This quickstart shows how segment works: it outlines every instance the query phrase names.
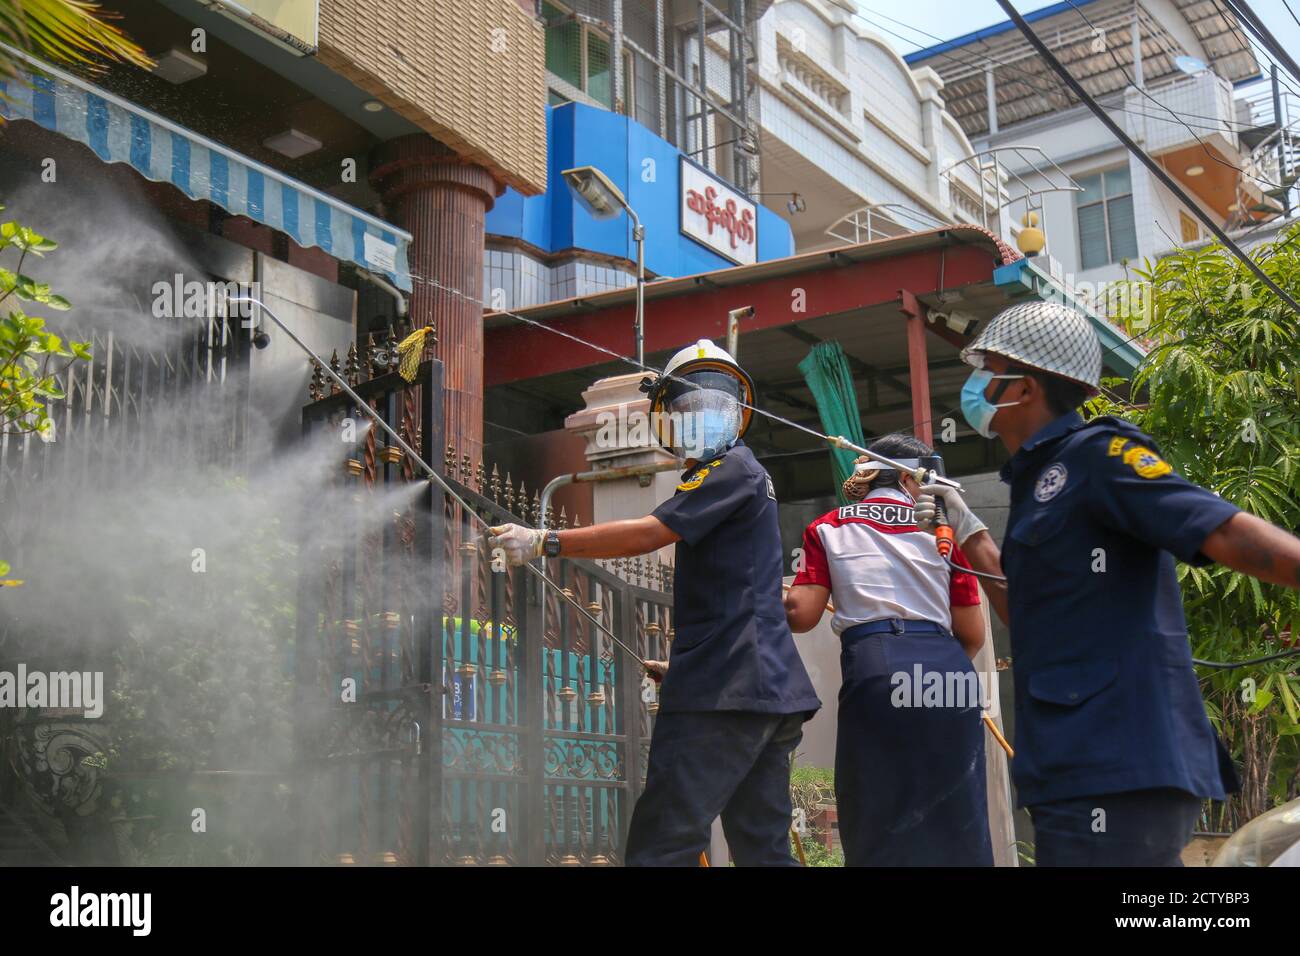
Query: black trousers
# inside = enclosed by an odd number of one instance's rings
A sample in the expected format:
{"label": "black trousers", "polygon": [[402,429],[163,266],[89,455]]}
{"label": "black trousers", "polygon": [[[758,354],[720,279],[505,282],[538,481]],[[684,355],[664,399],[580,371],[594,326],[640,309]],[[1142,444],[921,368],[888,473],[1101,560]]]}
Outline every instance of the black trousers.
{"label": "black trousers", "polygon": [[699,866],[699,854],[708,848],[712,821],[721,815],[724,832],[735,863],[740,866],[796,866],[791,851],[790,755],[802,737],[803,714],[776,715],[742,712],[662,712],[657,715],[651,739],[646,788],[633,810],[625,859],[627,866]]}
{"label": "black trousers", "polygon": [[938,701],[938,706],[923,706],[920,686],[905,705],[899,697],[900,682],[917,674],[938,675],[948,686],[947,674],[971,678],[961,686],[967,692],[977,677],[972,664],[953,635],[933,622],[883,621],[855,626],[841,634],[842,648],[835,777],[841,841],[847,866],[993,866],[988,820],[983,729],[977,691],[972,699]]}
{"label": "black trousers", "polygon": [[1190,838],[1201,809],[1201,799],[1182,790],[1164,788],[1099,795],[1052,802],[1029,807],[1035,830],[1035,859],[1038,866],[1178,867],[1182,865],[1180,855]]}

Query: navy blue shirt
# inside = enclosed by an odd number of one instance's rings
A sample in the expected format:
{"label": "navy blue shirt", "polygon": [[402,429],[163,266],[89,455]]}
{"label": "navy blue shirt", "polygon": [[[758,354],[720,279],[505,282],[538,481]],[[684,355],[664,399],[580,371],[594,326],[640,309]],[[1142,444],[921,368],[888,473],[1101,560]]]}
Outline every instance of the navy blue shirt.
{"label": "navy blue shirt", "polygon": [[783,562],[775,493],[770,478],[744,443],[739,443],[718,458],[701,461],[684,473],[675,495],[652,513],[683,540],[676,544],[674,580],[674,629],[670,666],[660,692],[660,711],[743,711],[773,714],[814,713],[821,705],[798,653],[786,618],[782,597]]}
{"label": "navy blue shirt", "polygon": [[1210,562],[1199,550],[1209,534],[1239,511],[1235,506],[1174,473],[1150,438],[1125,421],[1108,417],[1085,422],[1074,412],[1052,421],[1032,437],[1001,470],[1011,487],[1011,508],[1001,557],[1009,588],[1009,620],[1015,689],[1016,755],[1011,765],[1020,805],[1139,789],[1170,787],[1218,800],[1235,787],[1235,772],[1207,718],[1191,659],[1174,558],[1197,565]]}

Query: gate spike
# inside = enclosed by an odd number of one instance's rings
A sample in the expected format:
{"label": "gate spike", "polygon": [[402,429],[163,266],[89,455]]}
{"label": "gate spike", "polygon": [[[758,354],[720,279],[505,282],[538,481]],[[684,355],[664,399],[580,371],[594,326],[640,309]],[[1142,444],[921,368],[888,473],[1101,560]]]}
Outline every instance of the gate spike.
{"label": "gate spike", "polygon": [[540,490],[534,492],[531,506],[531,510],[534,524],[540,523],[542,518],[541,507]]}
{"label": "gate spike", "polygon": [[473,470],[471,460],[469,454],[463,454],[461,461],[460,483],[467,488],[471,485]]}
{"label": "gate spike", "polygon": [[444,461],[444,473],[447,478],[454,480],[455,478],[456,456],[454,446],[449,441],[446,447]]}
{"label": "gate spike", "polygon": [[565,509],[562,505],[558,521],[558,529],[566,529],[569,527],[567,514]]}
{"label": "gate spike", "polygon": [[313,371],[309,384],[309,397],[314,401],[318,401],[324,397],[324,373],[320,364],[313,359],[311,359]]}
{"label": "gate spike", "polygon": [[385,345],[386,371],[393,371],[397,369],[400,363],[400,357],[397,351],[398,340],[395,325],[389,324],[387,332],[387,336],[385,340]]}
{"label": "gate spike", "polygon": [[501,481],[496,463],[494,463],[492,468],[489,485],[491,497],[494,503],[500,504]]}
{"label": "gate spike", "polygon": [[345,370],[345,377],[349,385],[355,387],[360,382],[360,366],[358,358],[358,352],[355,342],[349,344],[349,347],[346,355]]}
{"label": "gate spike", "polygon": [[486,480],[486,474],[481,458],[475,470],[475,479],[476,489],[481,495],[484,491]]}
{"label": "gate spike", "polygon": [[520,517],[524,525],[530,525],[528,509],[528,500],[525,481],[521,479],[518,489],[517,502],[518,507],[517,516]]}
{"label": "gate spike", "polygon": [[[553,507],[549,501],[545,509],[545,513],[543,516],[543,522],[542,526],[549,529],[556,527],[556,520]],[[540,508],[540,499],[537,506]]]}
{"label": "gate spike", "polygon": [[515,514],[515,504],[516,500],[514,487],[510,473],[507,471],[505,478],[505,494],[504,503],[507,513],[511,514]]}
{"label": "gate spike", "polygon": [[362,364],[366,372],[368,379],[374,377],[376,373],[374,358],[375,358],[375,333],[371,332],[367,334],[363,347],[361,357]]}
{"label": "gate spike", "polygon": [[[337,375],[341,370],[340,362],[336,348],[333,350],[329,364],[330,369]],[[339,394],[341,390],[335,380],[331,379],[330,384],[330,395]]]}

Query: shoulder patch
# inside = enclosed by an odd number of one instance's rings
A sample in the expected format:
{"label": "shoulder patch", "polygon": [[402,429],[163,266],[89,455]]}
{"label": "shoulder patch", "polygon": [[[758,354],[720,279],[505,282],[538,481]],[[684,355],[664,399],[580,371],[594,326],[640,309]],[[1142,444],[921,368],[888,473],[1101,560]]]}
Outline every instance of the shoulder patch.
{"label": "shoulder patch", "polygon": [[1128,443],[1128,439],[1122,436],[1115,436],[1110,441],[1108,449],[1108,456],[1118,456],[1123,452],[1124,446]]}
{"label": "shoulder patch", "polygon": [[1135,446],[1123,453],[1123,461],[1131,467],[1141,477],[1147,479],[1153,479],[1169,474],[1173,471],[1172,467],[1153,451],[1143,446]]}
{"label": "shoulder patch", "polygon": [[773,481],[768,473],[763,476],[765,477],[767,496],[773,500],[777,500],[775,493]]}
{"label": "shoulder patch", "polygon": [[699,469],[695,475],[691,478],[678,484],[677,491],[690,491],[699,487],[710,472],[710,467],[706,466]]}
{"label": "shoulder patch", "polygon": [[1068,472],[1064,464],[1060,462],[1056,462],[1043,471],[1036,482],[1034,490],[1034,498],[1041,503],[1051,500],[1064,489],[1068,480]]}

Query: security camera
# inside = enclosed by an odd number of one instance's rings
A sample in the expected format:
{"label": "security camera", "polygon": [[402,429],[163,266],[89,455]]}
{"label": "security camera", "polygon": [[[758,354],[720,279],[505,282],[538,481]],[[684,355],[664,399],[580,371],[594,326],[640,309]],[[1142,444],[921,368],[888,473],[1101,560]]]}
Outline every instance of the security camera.
{"label": "security camera", "polygon": [[968,313],[956,310],[948,312],[931,311],[930,318],[934,321],[941,321],[951,330],[962,336],[968,336],[972,334],[979,322],[978,318]]}

